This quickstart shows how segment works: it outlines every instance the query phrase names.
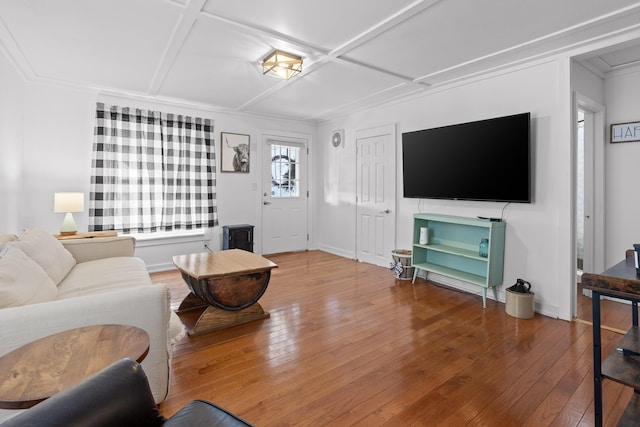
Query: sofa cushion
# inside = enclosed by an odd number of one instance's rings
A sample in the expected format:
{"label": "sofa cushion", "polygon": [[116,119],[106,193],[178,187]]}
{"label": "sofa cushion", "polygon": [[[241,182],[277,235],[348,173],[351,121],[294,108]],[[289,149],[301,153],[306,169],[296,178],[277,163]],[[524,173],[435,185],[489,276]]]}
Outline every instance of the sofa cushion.
{"label": "sofa cushion", "polygon": [[57,286],[74,266],[77,263],[73,257],[53,235],[41,230],[35,229],[27,229],[20,235],[19,240],[9,243],[9,244],[17,247],[23,251],[27,256],[31,258],[43,268]]}
{"label": "sofa cushion", "polygon": [[16,247],[10,245],[0,253],[0,308],[12,307],[54,300],[57,293],[56,285],[41,267]]}
{"label": "sofa cushion", "polygon": [[113,290],[153,284],[142,259],[135,257],[112,257],[77,263],[71,271],[58,286],[58,292],[57,299],[62,299],[84,295],[95,294]]}
{"label": "sofa cushion", "polygon": [[9,243],[18,239],[17,235],[11,234],[3,234],[1,235],[0,236],[0,251],[2,251],[7,243]]}

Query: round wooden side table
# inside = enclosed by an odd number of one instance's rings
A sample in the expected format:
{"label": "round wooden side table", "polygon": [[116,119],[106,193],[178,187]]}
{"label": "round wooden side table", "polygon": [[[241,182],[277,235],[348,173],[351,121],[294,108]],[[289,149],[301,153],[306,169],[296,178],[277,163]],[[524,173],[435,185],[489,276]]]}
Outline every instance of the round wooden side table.
{"label": "round wooden side table", "polygon": [[146,331],[133,326],[111,324],[81,327],[54,334],[37,340],[16,349],[0,358],[0,409],[23,409],[28,408],[49,397],[76,384],[85,378],[97,372],[121,358],[130,358],[140,362],[145,358],[149,350],[149,337]]}

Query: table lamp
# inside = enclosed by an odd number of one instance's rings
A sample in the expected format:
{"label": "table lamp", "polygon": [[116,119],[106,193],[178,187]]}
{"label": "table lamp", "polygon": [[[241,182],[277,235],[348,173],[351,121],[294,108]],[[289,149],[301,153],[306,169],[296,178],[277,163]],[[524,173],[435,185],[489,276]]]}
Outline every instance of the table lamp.
{"label": "table lamp", "polygon": [[63,192],[59,193],[54,193],[54,213],[66,213],[60,230],[60,235],[72,235],[77,233],[77,227],[72,214],[74,212],[84,212],[84,193],[76,192]]}

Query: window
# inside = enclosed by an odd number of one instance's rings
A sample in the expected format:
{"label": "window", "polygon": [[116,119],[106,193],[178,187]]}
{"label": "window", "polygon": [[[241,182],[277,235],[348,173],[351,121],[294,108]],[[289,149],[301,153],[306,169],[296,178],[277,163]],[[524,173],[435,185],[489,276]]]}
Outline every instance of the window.
{"label": "window", "polygon": [[299,193],[300,181],[297,173],[299,170],[299,152],[300,148],[296,146],[276,145],[271,145],[271,173],[272,185],[271,196],[275,198],[286,198],[299,197]]}
{"label": "window", "polygon": [[145,233],[162,231],[189,230],[212,227],[218,224],[216,203],[215,170],[215,152],[213,138],[213,121],[206,119],[109,105],[97,103],[94,136],[89,217],[89,231],[116,230],[126,233]]}

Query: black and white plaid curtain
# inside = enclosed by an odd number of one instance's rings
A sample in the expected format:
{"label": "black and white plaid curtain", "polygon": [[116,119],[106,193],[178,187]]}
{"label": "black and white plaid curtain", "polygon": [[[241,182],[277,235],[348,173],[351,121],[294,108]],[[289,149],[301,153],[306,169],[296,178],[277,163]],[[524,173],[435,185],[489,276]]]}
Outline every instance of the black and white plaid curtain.
{"label": "black and white plaid curtain", "polygon": [[126,233],[186,230],[212,227],[218,224],[216,201],[215,156],[213,134],[213,124],[211,120],[108,105],[97,103],[93,151],[89,219],[89,231],[116,230]]}

